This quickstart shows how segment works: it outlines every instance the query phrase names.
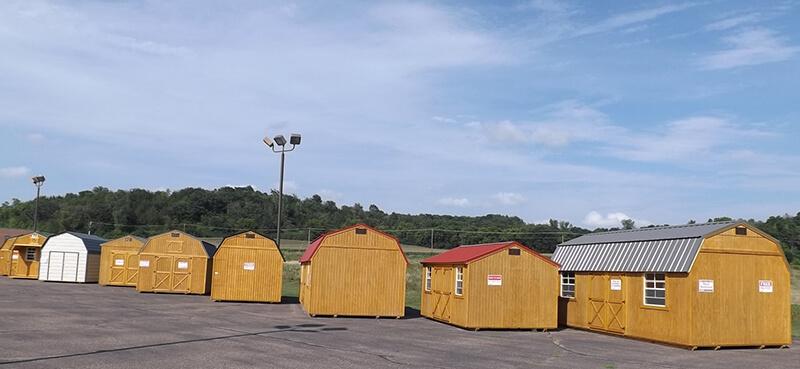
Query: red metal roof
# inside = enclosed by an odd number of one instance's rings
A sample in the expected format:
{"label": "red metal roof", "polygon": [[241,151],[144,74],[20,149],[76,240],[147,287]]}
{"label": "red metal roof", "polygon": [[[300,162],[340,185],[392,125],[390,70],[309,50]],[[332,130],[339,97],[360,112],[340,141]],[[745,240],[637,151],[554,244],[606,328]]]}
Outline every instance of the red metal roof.
{"label": "red metal roof", "polygon": [[422,264],[467,264],[499,251],[515,246],[530,253],[555,266],[560,267],[557,263],[524,245],[515,241],[508,241],[506,242],[493,243],[474,245],[463,245],[421,261]]}
{"label": "red metal roof", "polygon": [[360,223],[338,230],[329,232],[322,235],[310,244],[300,258],[298,262],[302,263],[309,262],[327,236],[347,231],[354,228],[367,228],[373,231],[394,239],[397,243],[399,250],[403,256],[407,264],[410,264],[402,248],[398,239],[394,236],[376,229],[368,225]]}

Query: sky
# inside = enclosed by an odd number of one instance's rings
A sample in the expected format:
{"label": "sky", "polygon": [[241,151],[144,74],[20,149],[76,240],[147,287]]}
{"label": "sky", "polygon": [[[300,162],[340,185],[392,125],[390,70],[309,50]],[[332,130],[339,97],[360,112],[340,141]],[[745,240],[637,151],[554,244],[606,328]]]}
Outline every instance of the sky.
{"label": "sky", "polygon": [[649,1],[357,2],[169,1],[69,1],[7,0],[0,5],[0,201],[34,198],[31,175],[46,175],[44,195],[64,194],[102,186],[114,189],[144,188],[153,190],[250,185],[262,190],[278,187],[279,159],[260,140],[265,135],[301,133],[303,143],[286,156],[286,191],[304,197],[316,194],[340,204],[375,204],[387,212],[466,215],[509,214],[537,224],[552,218],[591,228],[617,226],[620,219],[631,218],[639,224],[676,224],[722,216],[760,219],[800,211],[800,7],[799,1]]}

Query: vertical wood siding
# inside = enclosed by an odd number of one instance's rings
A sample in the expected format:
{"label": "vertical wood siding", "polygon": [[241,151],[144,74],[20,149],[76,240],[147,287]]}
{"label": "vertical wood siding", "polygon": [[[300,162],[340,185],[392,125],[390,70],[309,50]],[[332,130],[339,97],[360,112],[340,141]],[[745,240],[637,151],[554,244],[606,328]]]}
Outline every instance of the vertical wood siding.
{"label": "vertical wood siding", "polygon": [[[283,259],[277,246],[273,240],[252,232],[248,232],[225,238],[214,257],[211,296],[212,300],[219,301],[281,302],[282,284]],[[251,234],[254,238],[247,238],[246,234]]]}
{"label": "vertical wood siding", "polygon": [[[135,287],[138,279],[138,265],[139,259],[138,254],[144,244],[138,239],[134,237],[127,236],[106,242],[101,246],[101,250],[98,281],[100,285],[122,286]],[[122,260],[121,266],[116,264],[115,260]]]}
{"label": "vertical wood siding", "polygon": [[[204,294],[209,293],[211,261],[204,249],[200,240],[178,231],[173,231],[150,238],[142,249],[139,255],[140,264],[136,291],[143,292],[175,293],[194,294]],[[142,262],[150,263],[148,267],[141,267]],[[177,233],[179,237],[172,237],[172,233]],[[185,264],[186,268],[179,268]]]}
{"label": "vertical wood siding", "polygon": [[367,227],[367,234],[356,234],[356,228],[349,228],[343,231],[326,236],[310,262],[304,264],[301,268],[302,277],[301,298],[302,305],[309,315],[383,316],[398,317],[404,316],[405,306],[405,276],[407,264],[399,244],[395,239]]}
{"label": "vertical wood siding", "polygon": [[[30,279],[38,279],[39,275],[39,261],[41,257],[41,248],[47,239],[47,237],[35,234],[22,235],[17,237],[11,246],[9,272],[9,277],[13,278]],[[34,260],[30,261],[25,260],[25,255],[28,248],[36,249],[36,254]],[[15,253],[19,258],[14,259]]]}

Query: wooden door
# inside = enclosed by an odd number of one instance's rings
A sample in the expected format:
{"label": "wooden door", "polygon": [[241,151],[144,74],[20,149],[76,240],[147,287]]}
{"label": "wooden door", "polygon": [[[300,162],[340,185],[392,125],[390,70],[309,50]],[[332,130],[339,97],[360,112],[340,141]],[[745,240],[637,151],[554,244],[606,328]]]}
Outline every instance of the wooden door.
{"label": "wooden door", "polygon": [[139,269],[139,255],[132,253],[127,255],[126,254],[125,271],[125,277],[124,284],[131,286],[136,286],[138,281]]}
{"label": "wooden door", "polygon": [[153,291],[171,291],[172,281],[172,271],[174,258],[170,256],[155,256],[155,268],[153,268]]}
{"label": "wooden door", "polygon": [[[127,255],[121,252],[112,252],[111,256],[109,278],[109,284],[118,285],[126,285],[126,275],[128,268],[126,265]],[[135,267],[138,271],[138,262]]]}
{"label": "wooden door", "polygon": [[190,292],[191,288],[191,275],[193,260],[191,257],[176,257],[173,266],[172,286],[171,287],[172,291],[181,292]]}
{"label": "wooden door", "polygon": [[13,249],[11,253],[10,267],[9,274],[11,276],[13,276],[17,275],[19,267],[21,255],[19,249]]}
{"label": "wooden door", "polygon": [[433,308],[432,315],[434,318],[449,322],[450,318],[451,307],[450,304],[454,287],[452,268],[446,267],[433,267],[432,276],[432,294],[434,307]]}
{"label": "wooden door", "polygon": [[616,333],[624,334],[626,325],[625,302],[625,284],[621,275],[590,275],[589,302],[587,315],[589,328]]}

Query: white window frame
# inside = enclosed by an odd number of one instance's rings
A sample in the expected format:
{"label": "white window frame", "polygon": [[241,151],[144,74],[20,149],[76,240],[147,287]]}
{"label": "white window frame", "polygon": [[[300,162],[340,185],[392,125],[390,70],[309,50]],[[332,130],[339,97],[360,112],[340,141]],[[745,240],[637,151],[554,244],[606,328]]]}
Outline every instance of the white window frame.
{"label": "white window frame", "polygon": [[425,268],[425,291],[430,292],[432,288],[432,267],[428,266],[426,267]]}
{"label": "white window frame", "polygon": [[25,261],[35,261],[36,259],[36,249],[34,248],[27,248],[26,250],[25,257]]}
{"label": "white window frame", "polygon": [[[666,273],[645,273],[643,276],[643,303],[645,306],[662,307],[667,307],[666,286]],[[650,296],[651,299],[663,299],[663,304],[648,303],[648,291],[655,291],[656,295],[658,291],[663,291],[663,297]]]}
{"label": "white window frame", "polygon": [[[575,277],[575,272],[561,272],[560,275],[561,279],[560,290],[560,296],[565,298],[574,299],[576,295],[575,282],[576,282]],[[564,294],[564,286],[572,286],[572,295],[568,296]]]}
{"label": "white window frame", "polygon": [[457,296],[463,296],[464,292],[463,279],[463,267],[456,267],[455,270],[455,283],[454,294]]}

